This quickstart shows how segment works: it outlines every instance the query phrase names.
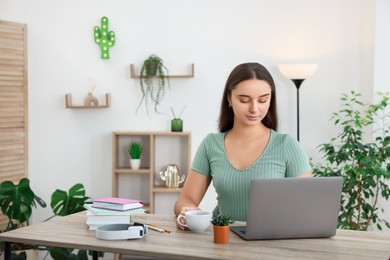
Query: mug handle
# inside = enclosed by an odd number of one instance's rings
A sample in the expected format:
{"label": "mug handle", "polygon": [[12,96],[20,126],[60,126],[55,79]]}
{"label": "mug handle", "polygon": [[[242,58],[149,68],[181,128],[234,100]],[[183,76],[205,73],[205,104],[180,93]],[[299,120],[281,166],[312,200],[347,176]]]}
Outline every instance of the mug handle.
{"label": "mug handle", "polygon": [[177,221],[180,226],[187,227],[187,228],[189,227],[185,224],[183,224],[182,225],[181,220],[183,217],[185,221],[185,216],[183,215],[178,215],[177,220]]}

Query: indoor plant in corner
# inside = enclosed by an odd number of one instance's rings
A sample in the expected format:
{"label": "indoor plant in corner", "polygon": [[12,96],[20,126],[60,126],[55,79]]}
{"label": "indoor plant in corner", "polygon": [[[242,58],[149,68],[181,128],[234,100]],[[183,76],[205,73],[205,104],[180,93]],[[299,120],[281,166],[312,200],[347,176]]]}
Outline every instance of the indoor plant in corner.
{"label": "indoor plant in corner", "polygon": [[[68,192],[58,189],[52,193],[51,200],[50,204],[54,214],[51,218],[58,216],[65,216],[83,211],[86,209],[82,206],[91,198],[86,196],[86,192],[84,187],[81,183],[77,183],[70,188]],[[56,260],[65,260],[69,259],[82,260],[88,260],[88,255],[87,250],[79,250],[76,252],[73,248],[69,248],[51,247],[50,246],[41,248],[43,250],[47,250],[51,257]],[[100,251],[99,254],[101,256],[104,254]],[[89,252],[89,256],[93,253]]]}
{"label": "indoor plant in corner", "polygon": [[141,158],[140,158],[142,154],[143,148],[143,144],[140,142],[132,142],[128,144],[128,150],[130,157],[130,165],[132,169],[138,169],[140,168]]}
{"label": "indoor plant in corner", "polygon": [[136,110],[137,112],[143,102],[149,117],[149,105],[152,104],[154,111],[158,113],[158,107],[163,99],[168,88],[170,88],[170,84],[168,74],[168,70],[161,58],[154,54],[152,54],[144,61],[141,67],[140,72],[140,87],[142,94],[142,98]]}
{"label": "indoor plant in corner", "polygon": [[[0,186],[0,205],[2,214],[8,218],[7,227],[0,232],[6,232],[29,225],[29,221],[34,207],[36,208],[38,203],[42,207],[46,207],[46,203],[31,190],[30,185],[30,181],[26,178],[22,178],[18,184],[8,180],[1,183]],[[26,250],[31,249],[37,249],[37,247],[20,243],[12,243],[12,259],[26,259],[27,257]],[[4,243],[1,241],[1,252],[4,248]]]}
{"label": "indoor plant in corner", "polygon": [[213,224],[214,238],[214,243],[223,244],[227,244],[229,241],[229,224],[231,224],[235,222],[231,220],[229,216],[220,213],[216,216],[213,216],[212,221],[211,219],[211,224]]}
{"label": "indoor plant in corner", "polygon": [[345,229],[362,230],[366,231],[374,225],[381,231],[383,224],[390,229],[390,223],[379,215],[384,211],[379,202],[381,198],[387,201],[390,195],[389,183],[390,177],[390,109],[389,94],[379,94],[381,100],[372,104],[366,104],[360,100],[361,95],[352,91],[350,95],[344,94],[341,99],[343,103],[341,109],[332,115],[335,125],[341,127],[341,132],[328,143],[319,145],[321,151],[325,153],[325,163],[314,166],[313,173],[317,176],[342,176],[344,180],[341,201],[341,207],[338,218],[338,227]]}

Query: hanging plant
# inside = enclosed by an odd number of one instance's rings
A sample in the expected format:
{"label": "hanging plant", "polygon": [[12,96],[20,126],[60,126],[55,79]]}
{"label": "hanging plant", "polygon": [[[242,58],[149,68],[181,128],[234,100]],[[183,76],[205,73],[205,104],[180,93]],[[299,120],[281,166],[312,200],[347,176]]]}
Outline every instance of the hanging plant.
{"label": "hanging plant", "polygon": [[160,104],[165,96],[166,92],[170,87],[170,84],[168,74],[168,70],[164,64],[162,59],[156,55],[152,54],[144,61],[141,67],[140,72],[140,87],[142,94],[142,98],[138,106],[136,111],[138,111],[141,105],[144,103],[148,116],[150,116],[149,111],[149,105],[151,104],[155,112],[159,114],[158,108]]}

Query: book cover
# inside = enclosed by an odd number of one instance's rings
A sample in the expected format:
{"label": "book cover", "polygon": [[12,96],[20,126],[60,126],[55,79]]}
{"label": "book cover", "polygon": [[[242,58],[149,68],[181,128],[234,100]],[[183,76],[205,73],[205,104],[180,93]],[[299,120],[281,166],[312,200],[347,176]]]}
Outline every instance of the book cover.
{"label": "book cover", "polygon": [[114,210],[126,210],[139,208],[143,207],[143,201],[130,199],[120,198],[111,197],[109,198],[105,198],[97,199],[93,200],[93,202],[92,207],[97,208],[109,209]]}
{"label": "book cover", "polygon": [[91,224],[95,225],[112,224],[120,223],[124,223],[128,224],[131,223],[131,215],[96,215],[92,213],[89,211],[87,211],[86,216],[87,214],[86,224],[91,225]]}
{"label": "book cover", "polygon": [[124,215],[141,214],[145,213],[145,209],[143,208],[139,208],[127,210],[120,211],[118,210],[114,210],[99,208],[95,208],[91,205],[93,204],[83,204],[84,208],[88,210],[90,212],[96,215]]}

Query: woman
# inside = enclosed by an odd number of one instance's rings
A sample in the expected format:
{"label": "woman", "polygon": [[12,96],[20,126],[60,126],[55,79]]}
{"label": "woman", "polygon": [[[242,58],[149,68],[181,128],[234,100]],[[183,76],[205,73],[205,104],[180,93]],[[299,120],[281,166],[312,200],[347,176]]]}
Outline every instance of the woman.
{"label": "woman", "polygon": [[[278,123],[275,86],[272,76],[265,67],[257,63],[244,63],[234,68],[227,80],[222,99],[219,120],[219,129],[220,133],[210,134],[203,140],[198,149],[180,196],[176,202],[174,210],[176,215],[182,214],[186,211],[196,209],[203,198],[212,180],[217,194],[219,211],[223,214],[229,215],[233,220],[246,221],[250,180],[257,178],[311,177],[311,168],[307,157],[297,140],[286,134],[280,134],[276,132]],[[179,225],[179,229],[185,229]]]}

